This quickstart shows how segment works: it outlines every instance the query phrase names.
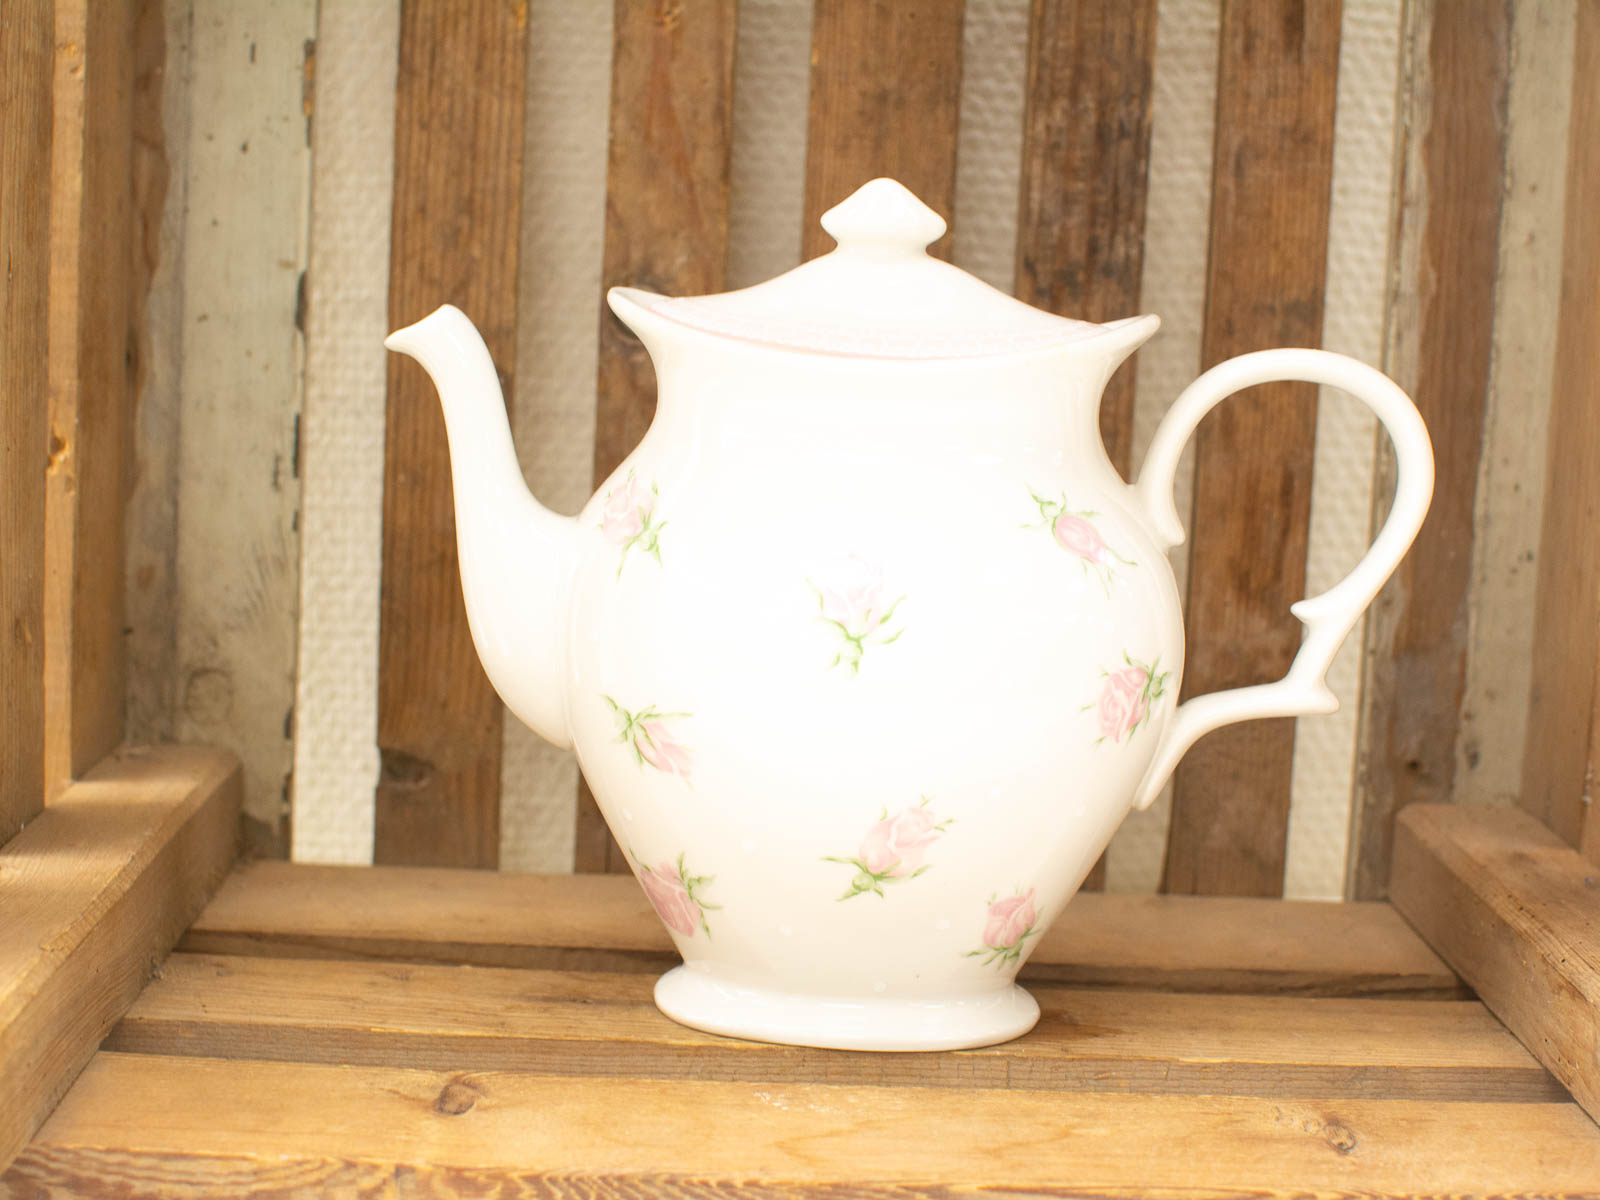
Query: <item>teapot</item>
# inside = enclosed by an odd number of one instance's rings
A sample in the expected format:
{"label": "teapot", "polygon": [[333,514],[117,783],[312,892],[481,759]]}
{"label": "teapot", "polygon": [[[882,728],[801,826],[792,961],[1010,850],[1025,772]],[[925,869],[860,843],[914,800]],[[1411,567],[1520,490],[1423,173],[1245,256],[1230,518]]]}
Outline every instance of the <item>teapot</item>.
{"label": "teapot", "polygon": [[[1315,349],[1245,353],[1202,374],[1166,413],[1133,485],[1116,474],[1098,435],[1101,390],[1117,366],[1158,329],[1155,315],[1092,324],[1037,311],[925,252],[946,223],[894,180],[869,182],[821,219],[838,248],[765,283],[725,294],[673,299],[626,286],[609,290],[609,307],[645,344],[658,375],[658,408],[646,435],[574,519],[549,512],[530,495],[517,463],[495,367],[474,326],[450,305],[388,337],[386,346],[417,358],[438,386],[446,418],[465,609],[486,674],[513,713],[548,741],[574,750],[597,804],[684,960],[657,980],[655,1000],[665,1015],[700,1030],[780,1043],[875,1050],[944,1050],[1003,1042],[1032,1028],[1040,1010],[1014,978],[1131,810],[1149,805],[1196,738],[1231,721],[1335,711],[1324,674],[1341,643],[1413,541],[1431,497],[1434,464],[1425,425],[1403,390],[1366,364]],[[1307,632],[1282,680],[1179,700],[1185,653],[1179,593],[1165,554],[1184,539],[1171,492],[1181,449],[1206,412],[1240,388],[1283,379],[1331,385],[1360,398],[1385,425],[1397,451],[1398,481],[1390,514],[1362,561],[1334,588],[1291,607]]]}

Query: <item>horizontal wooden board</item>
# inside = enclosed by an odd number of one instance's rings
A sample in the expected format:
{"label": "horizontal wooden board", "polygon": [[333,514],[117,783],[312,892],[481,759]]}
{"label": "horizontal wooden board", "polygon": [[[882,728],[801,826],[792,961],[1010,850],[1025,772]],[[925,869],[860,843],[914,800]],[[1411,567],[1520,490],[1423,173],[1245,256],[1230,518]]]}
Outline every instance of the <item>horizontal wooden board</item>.
{"label": "horizontal wooden board", "polygon": [[1258,1196],[1321,1194],[1560,1196],[1592,1195],[1600,1173],[1600,1133],[1576,1105],[1129,1095],[618,1079],[232,1061],[102,1053],[0,1184],[0,1196],[143,1193],[166,1197],[336,1194],[354,1196],[519,1195],[685,1195],[906,1197],[963,1194]]}
{"label": "horizontal wooden board", "polygon": [[1390,889],[1397,907],[1481,993],[1485,1002],[1594,1116],[1600,1119],[1600,881],[1593,866],[1529,814],[1514,808],[1469,808],[1453,805],[1416,805],[1402,811],[1397,825],[1395,866]]}
{"label": "horizontal wooden board", "polygon": [[654,1008],[650,976],[190,955],[171,957],[105,1044],[107,1049],[156,1054],[464,1070],[509,1070],[578,1076],[1066,1090],[1070,1091],[1525,1101],[1566,1100],[1566,1093],[1479,1003],[1188,995],[1036,987],[1043,1016],[1033,1033],[1005,1045],[955,1053],[854,1053],[759,1043],[701,1033],[670,1021]]}
{"label": "horizontal wooden board", "polygon": [[[240,866],[184,938],[180,948],[194,952],[388,959],[511,967],[657,971],[677,960],[669,938],[635,882],[626,877],[518,875],[416,868],[365,868],[259,862]],[[1153,988],[1206,992],[1266,992],[1328,995],[1463,996],[1460,981],[1386,904],[1335,904],[1257,899],[1083,893],[1048,932],[1022,974],[1025,982]]]}
{"label": "horizontal wooden board", "polygon": [[30,826],[0,850],[0,1110],[0,1164],[8,1161],[39,1125],[219,882],[234,854],[241,786],[237,759],[224,752],[169,748],[116,755],[63,792]]}

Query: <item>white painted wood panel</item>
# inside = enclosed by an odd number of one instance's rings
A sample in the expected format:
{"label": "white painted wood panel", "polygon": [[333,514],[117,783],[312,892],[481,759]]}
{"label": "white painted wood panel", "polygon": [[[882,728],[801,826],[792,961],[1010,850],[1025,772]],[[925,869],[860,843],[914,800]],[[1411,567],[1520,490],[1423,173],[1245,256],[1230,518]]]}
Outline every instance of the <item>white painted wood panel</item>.
{"label": "white painted wood panel", "polygon": [[373,798],[379,767],[376,739],[378,665],[377,624],[381,578],[381,531],[385,420],[387,304],[399,15],[393,0],[342,0],[323,7],[318,25],[312,139],[314,161],[308,277],[306,404],[301,430],[303,504],[294,781],[293,856],[300,861],[370,863],[374,825]]}
{"label": "white painted wood panel", "polygon": [[[1394,187],[1401,0],[1345,0],[1342,20],[1322,346],[1374,365],[1382,365]],[[1338,899],[1343,895],[1361,699],[1364,620],[1356,624],[1327,673],[1327,684],[1342,701],[1339,713],[1296,721],[1284,895],[1302,899]],[[1375,422],[1363,404],[1325,387],[1319,391],[1306,576],[1308,595],[1329,589],[1356,564],[1368,544],[1373,482]]]}
{"label": "white painted wood panel", "polygon": [[1532,630],[1545,483],[1550,399],[1558,309],[1576,6],[1573,0],[1539,0],[1514,9],[1507,120],[1507,184],[1503,202],[1489,398],[1477,495],[1467,676],[1456,779],[1458,799],[1469,804],[1514,803],[1520,790],[1532,660]]}
{"label": "white painted wood panel", "polygon": [[298,602],[298,435],[303,361],[296,316],[305,249],[310,156],[303,102],[305,49],[316,28],[313,0],[237,0],[193,7],[185,72],[190,98],[183,247],[176,530],[176,735],[182,740],[229,747],[244,763],[246,813],[272,841],[287,814]]}
{"label": "white painted wood panel", "polygon": [[[1159,333],[1138,352],[1132,457],[1136,474],[1161,416],[1199,370],[1208,242],[1216,77],[1221,10],[1220,0],[1159,0],[1157,11],[1155,72],[1152,82],[1152,124],[1141,306],[1163,319]],[[1170,785],[1147,810],[1131,813],[1107,851],[1106,885],[1112,891],[1154,891],[1160,884],[1170,815]],[[1187,529],[1193,491],[1193,449],[1185,451],[1175,483],[1179,514]],[[1174,548],[1170,558],[1182,591],[1187,578],[1187,545]]]}

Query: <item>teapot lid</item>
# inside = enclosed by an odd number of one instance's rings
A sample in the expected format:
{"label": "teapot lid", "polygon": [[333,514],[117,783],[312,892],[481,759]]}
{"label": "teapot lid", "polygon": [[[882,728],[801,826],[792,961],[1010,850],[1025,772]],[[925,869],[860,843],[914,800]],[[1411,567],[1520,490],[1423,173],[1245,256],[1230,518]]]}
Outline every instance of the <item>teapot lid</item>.
{"label": "teapot lid", "polygon": [[1097,336],[1106,331],[1098,324],[1059,317],[1024,304],[952,265],[929,256],[925,248],[945,233],[946,222],[897,181],[881,178],[868,183],[822,216],[821,225],[838,243],[836,249],[759,285],[721,294],[672,298],[631,288],[613,288],[611,294],[674,322],[717,335],[805,352],[889,359],[949,359],[1040,350]]}

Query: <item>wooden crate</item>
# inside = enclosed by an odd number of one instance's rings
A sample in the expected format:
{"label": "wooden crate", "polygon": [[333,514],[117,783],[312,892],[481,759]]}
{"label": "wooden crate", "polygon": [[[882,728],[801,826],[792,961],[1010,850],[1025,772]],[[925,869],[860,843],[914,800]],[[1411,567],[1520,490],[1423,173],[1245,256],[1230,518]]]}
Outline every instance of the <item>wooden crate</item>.
{"label": "wooden crate", "polygon": [[[0,250],[5,257],[0,628],[10,630],[0,704],[0,1196],[746,1192],[1132,1194],[1600,1195],[1600,905],[1593,874],[1600,834],[1588,819],[1600,625],[1594,516],[1600,335],[1600,1],[1578,2],[1564,238],[1564,268],[1527,771],[1521,809],[1410,803],[1446,799],[1462,680],[1460,614],[1469,573],[1497,264],[1510,3],[1411,6],[1408,169],[1394,363],[1429,421],[1441,459],[1437,512],[1368,629],[1367,773],[1355,819],[1349,904],[1281,900],[1291,728],[1275,722],[1206,740],[1179,779],[1164,895],[1080,894],[1026,967],[1045,1014],[1035,1032],[1006,1046],[946,1054],[856,1054],[764,1045],[694,1033],[661,1018],[647,991],[673,950],[636,885],[616,875],[522,876],[465,869],[495,863],[499,708],[474,667],[447,546],[448,488],[421,373],[396,360],[390,370],[380,742],[393,763],[376,799],[379,868],[234,861],[243,773],[228,750],[123,745],[122,520],[147,258],[158,5],[7,2],[0,12]],[[1339,6],[1230,0],[1223,13],[1205,358],[1320,337]],[[474,309],[509,370],[524,77],[518,5],[409,3],[401,19],[391,323],[449,297]],[[1022,298],[1094,319],[1137,309],[1155,2],[1033,5],[1018,262]],[[617,4],[605,282],[646,280],[666,291],[714,290],[723,280],[735,3]],[[1197,446],[1196,556],[1188,580],[1191,690],[1277,676],[1299,639],[1283,613],[1304,582],[1309,428],[1289,392],[1235,400]],[[895,173],[941,209],[950,209],[963,5],[816,2],[806,199],[807,219],[868,175]],[[652,379],[639,347],[603,325],[596,471],[610,470],[649,421]],[[1129,467],[1131,382],[1109,393],[1104,432],[1120,469]],[[591,810],[580,836],[582,866],[620,866]],[[1267,542],[1260,575],[1235,576],[1222,549]],[[430,119],[463,76],[482,86],[451,123]],[[424,644],[450,665],[446,689],[410,676]],[[487,266],[463,283],[445,245]],[[1271,503],[1221,503],[1242,490]]]}

